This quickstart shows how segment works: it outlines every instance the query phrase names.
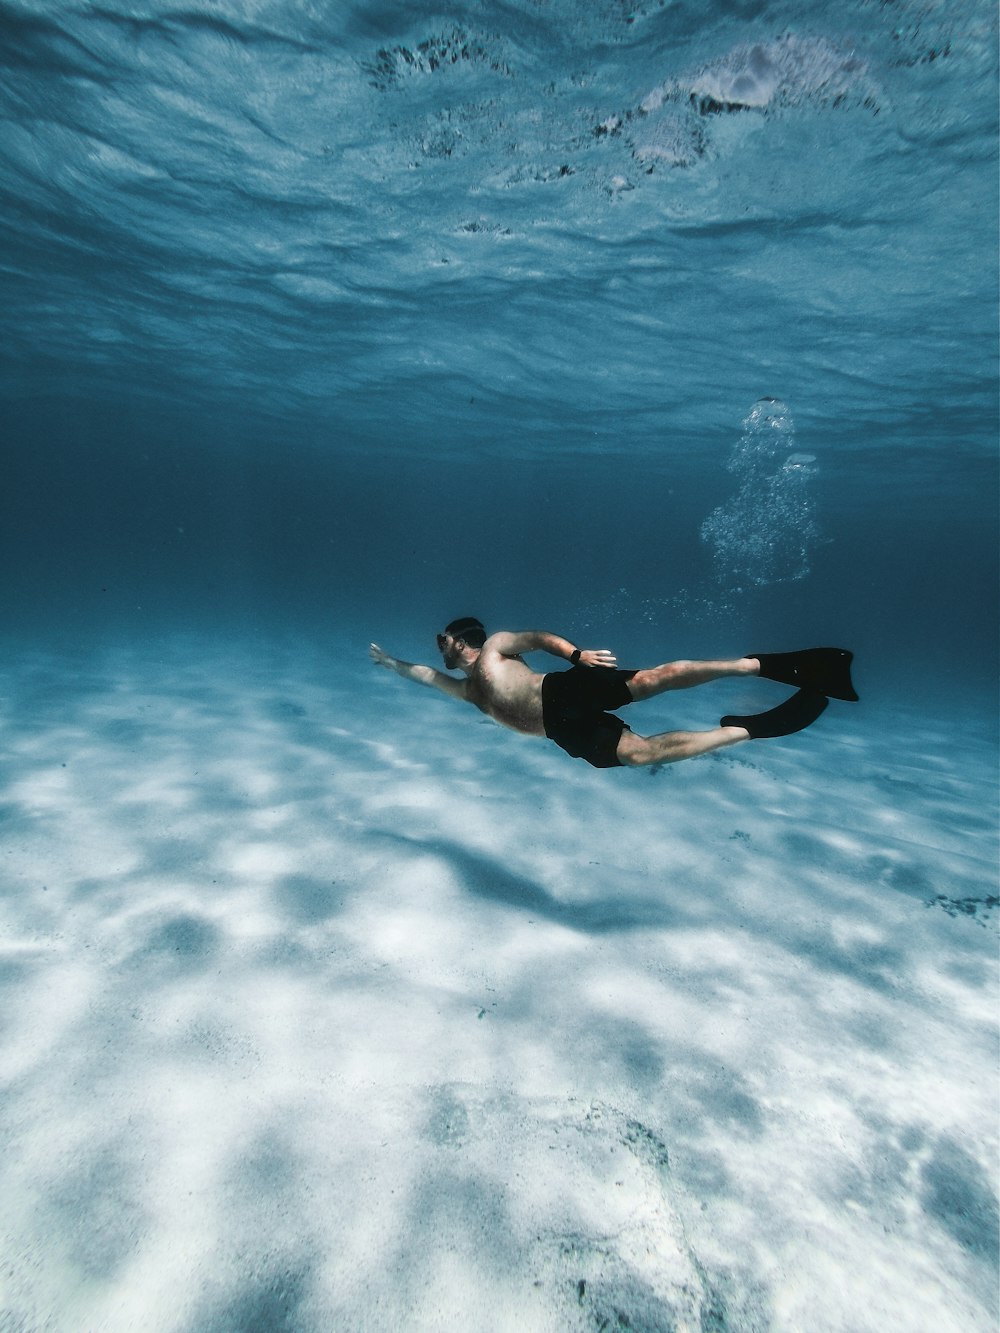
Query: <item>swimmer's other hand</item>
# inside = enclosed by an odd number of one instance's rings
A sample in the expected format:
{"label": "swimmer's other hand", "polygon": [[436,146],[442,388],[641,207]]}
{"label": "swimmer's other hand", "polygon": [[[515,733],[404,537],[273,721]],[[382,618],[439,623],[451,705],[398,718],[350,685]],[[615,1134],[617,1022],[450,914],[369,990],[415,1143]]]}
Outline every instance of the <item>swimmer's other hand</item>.
{"label": "swimmer's other hand", "polygon": [[370,643],[369,648],[369,653],[375,664],[390,668],[392,667],[394,659],[388,654],[383,651],[380,646],[374,643]]}
{"label": "swimmer's other hand", "polygon": [[608,650],[580,650],[579,664],[591,667],[616,667],[617,659],[615,655]]}

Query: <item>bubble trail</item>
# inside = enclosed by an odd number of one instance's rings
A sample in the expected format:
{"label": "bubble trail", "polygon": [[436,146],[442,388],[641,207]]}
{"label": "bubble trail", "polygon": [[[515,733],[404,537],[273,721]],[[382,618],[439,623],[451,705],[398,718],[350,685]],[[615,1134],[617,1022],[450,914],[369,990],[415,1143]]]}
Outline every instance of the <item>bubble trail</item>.
{"label": "bubble trail", "polygon": [[759,398],[743,422],[743,431],[726,466],[739,479],[738,491],[726,503],[713,511],[701,525],[700,538],[712,547],[715,578],[723,588],[745,583],[761,587],[801,580],[810,573],[810,555],[820,533],[814,521],[815,503],[809,491],[809,481],[818,472],[814,455],[794,451],[794,424],[787,406],[776,398]]}

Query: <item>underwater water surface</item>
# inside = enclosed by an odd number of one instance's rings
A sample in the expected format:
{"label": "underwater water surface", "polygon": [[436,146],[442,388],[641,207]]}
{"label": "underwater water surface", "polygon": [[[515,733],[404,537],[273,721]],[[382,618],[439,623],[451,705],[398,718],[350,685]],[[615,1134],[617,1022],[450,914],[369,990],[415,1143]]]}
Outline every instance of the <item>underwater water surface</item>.
{"label": "underwater water surface", "polygon": [[[997,14],[984,0],[836,0],[833,4],[593,0],[367,3],[0,0],[0,565],[3,569],[0,824],[0,1326],[36,1330],[599,1329],[987,1333],[997,1321]],[[806,732],[657,770],[598,772],[371,666],[369,640],[408,660],[434,661],[434,631],[469,613],[493,628],[547,628],[631,665],[832,643],[853,649],[860,704],[837,702]],[[645,731],[700,727],[780,700],[775,684],[730,681],[643,703],[628,720]]]}

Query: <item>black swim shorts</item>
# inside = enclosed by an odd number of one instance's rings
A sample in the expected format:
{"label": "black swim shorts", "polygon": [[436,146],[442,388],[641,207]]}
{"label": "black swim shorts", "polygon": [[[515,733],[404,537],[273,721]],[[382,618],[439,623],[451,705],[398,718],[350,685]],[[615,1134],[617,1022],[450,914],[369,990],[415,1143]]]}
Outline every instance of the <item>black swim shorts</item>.
{"label": "black swim shorts", "polygon": [[628,729],[623,721],[605,710],[619,708],[633,701],[626,684],[637,672],[603,667],[587,667],[578,665],[567,671],[547,674],[542,681],[543,722],[546,735],[573,757],[580,757],[598,769],[619,766],[616,751],[622,731]]}

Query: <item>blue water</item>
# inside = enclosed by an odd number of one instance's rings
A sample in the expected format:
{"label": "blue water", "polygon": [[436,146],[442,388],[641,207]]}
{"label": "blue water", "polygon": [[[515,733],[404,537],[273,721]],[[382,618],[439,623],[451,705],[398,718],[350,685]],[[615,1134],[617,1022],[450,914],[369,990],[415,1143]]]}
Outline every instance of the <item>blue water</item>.
{"label": "blue water", "polygon": [[[4,922],[0,976],[8,1162],[0,1193],[16,1200],[0,1251],[13,1327],[182,1329],[497,1327],[582,1330],[626,1313],[634,1326],[755,1329],[985,1333],[996,1316],[995,982],[998,447],[998,23],[987,1],[513,0],[504,4],[197,0],[188,5],[0,0],[0,349]],[[432,660],[434,630],[461,614],[613,648],[624,665],[836,642],[855,650],[860,706],[836,705],[804,736],[650,774],[597,774],[370,667],[369,639],[406,658]],[[764,697],[725,685],[648,707],[652,727],[701,726]],[[624,1195],[599,1156],[625,1145]],[[365,1200],[368,1230],[344,1222],[344,1198]],[[555,1133],[568,1156],[565,1180],[549,1176]],[[184,1242],[182,1192],[199,1223]]]}
{"label": "blue water", "polygon": [[[787,404],[798,449],[816,459],[808,485],[817,533],[804,570],[779,556],[747,616],[717,627],[730,648],[747,633],[846,638],[894,675],[915,657],[989,687],[996,639],[996,19],[991,5],[842,4],[815,15],[802,7],[607,3],[456,7],[339,6],[336,17],[307,5],[167,7],[4,5],[0,377],[5,423],[2,553],[10,589],[6,623],[73,616],[116,633],[142,632],[144,618],[350,620],[386,639],[401,618],[416,633],[469,606],[489,623],[581,623],[581,599],[612,606],[604,636],[632,641],[640,606],[700,595],[713,559],[698,530],[738,489],[725,467],[755,401],[769,395]],[[702,637],[663,612],[656,634],[636,640],[634,652],[701,652]]]}

